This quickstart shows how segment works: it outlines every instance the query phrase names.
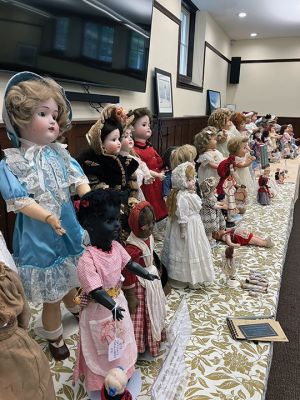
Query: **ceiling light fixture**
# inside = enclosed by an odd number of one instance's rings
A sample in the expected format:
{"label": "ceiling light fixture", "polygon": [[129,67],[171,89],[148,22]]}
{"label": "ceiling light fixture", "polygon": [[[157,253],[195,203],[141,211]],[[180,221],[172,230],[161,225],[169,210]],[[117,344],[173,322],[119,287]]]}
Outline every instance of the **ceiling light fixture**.
{"label": "ceiling light fixture", "polygon": [[241,18],[245,18],[247,15],[247,13],[243,12],[241,12],[237,15]]}
{"label": "ceiling light fixture", "polygon": [[256,37],[257,35],[257,33],[251,33],[250,36],[252,37]]}

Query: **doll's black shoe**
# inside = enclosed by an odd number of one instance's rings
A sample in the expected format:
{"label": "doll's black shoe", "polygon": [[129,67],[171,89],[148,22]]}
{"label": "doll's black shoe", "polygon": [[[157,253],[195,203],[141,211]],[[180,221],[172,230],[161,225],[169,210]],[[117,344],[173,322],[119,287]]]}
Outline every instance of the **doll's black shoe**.
{"label": "doll's black shoe", "polygon": [[48,340],[49,344],[49,349],[52,356],[56,361],[60,361],[64,360],[70,356],[70,354],[69,350],[64,341],[62,335],[55,340]]}
{"label": "doll's black shoe", "polygon": [[80,316],[79,312],[74,312],[76,313],[72,312],[70,313],[75,317],[78,322],[79,322],[79,316]]}
{"label": "doll's black shoe", "polygon": [[226,228],[233,228],[235,225],[236,224],[232,221],[226,221]]}

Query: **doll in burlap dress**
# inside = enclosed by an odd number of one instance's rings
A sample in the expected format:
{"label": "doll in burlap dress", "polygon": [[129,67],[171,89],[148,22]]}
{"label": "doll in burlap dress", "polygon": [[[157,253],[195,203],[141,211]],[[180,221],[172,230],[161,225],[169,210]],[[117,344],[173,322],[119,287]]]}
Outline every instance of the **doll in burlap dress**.
{"label": "doll in burlap dress", "polygon": [[55,400],[55,394],[51,375],[47,358],[40,347],[34,340],[30,338],[27,332],[30,318],[30,311],[19,276],[13,271],[0,262],[0,370],[0,398],[7,400]]}

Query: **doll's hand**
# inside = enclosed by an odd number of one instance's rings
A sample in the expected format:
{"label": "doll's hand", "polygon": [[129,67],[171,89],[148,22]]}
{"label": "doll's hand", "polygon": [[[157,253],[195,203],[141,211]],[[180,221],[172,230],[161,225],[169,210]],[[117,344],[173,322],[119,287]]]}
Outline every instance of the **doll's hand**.
{"label": "doll's hand", "polygon": [[152,281],[156,279],[160,280],[158,279],[160,279],[159,276],[149,273],[145,278],[147,280]]}
{"label": "doll's hand", "polygon": [[45,222],[49,224],[58,235],[61,236],[65,234],[66,233],[65,229],[61,227],[61,224],[59,220],[55,215],[51,214],[52,215],[47,216],[45,220]]}
{"label": "doll's hand", "polygon": [[119,321],[123,319],[124,317],[123,312],[125,312],[125,309],[122,308],[118,306],[117,307],[111,310],[112,311],[113,319]]}
{"label": "doll's hand", "polygon": [[162,172],[158,174],[158,179],[159,177],[160,181],[163,181],[165,179],[165,175],[164,172]]}
{"label": "doll's hand", "polygon": [[179,225],[180,229],[180,235],[181,239],[184,239],[186,235],[186,224],[181,224]]}
{"label": "doll's hand", "polygon": [[150,175],[151,176],[149,176],[146,178],[145,178],[143,183],[147,185],[152,184],[155,180],[155,178],[154,177]]}
{"label": "doll's hand", "polygon": [[133,197],[129,197],[128,202],[128,206],[131,208],[138,204],[140,201],[137,199]]}

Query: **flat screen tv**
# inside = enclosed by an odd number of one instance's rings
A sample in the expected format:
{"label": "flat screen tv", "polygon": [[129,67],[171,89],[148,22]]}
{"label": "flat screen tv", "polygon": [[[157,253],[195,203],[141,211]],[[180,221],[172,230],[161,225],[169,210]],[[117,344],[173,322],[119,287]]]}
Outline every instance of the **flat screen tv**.
{"label": "flat screen tv", "polygon": [[0,0],[0,70],[15,72],[19,71],[28,70],[64,81],[74,81],[82,83],[141,92],[145,91],[147,74],[152,16],[153,0],[10,0]]}

